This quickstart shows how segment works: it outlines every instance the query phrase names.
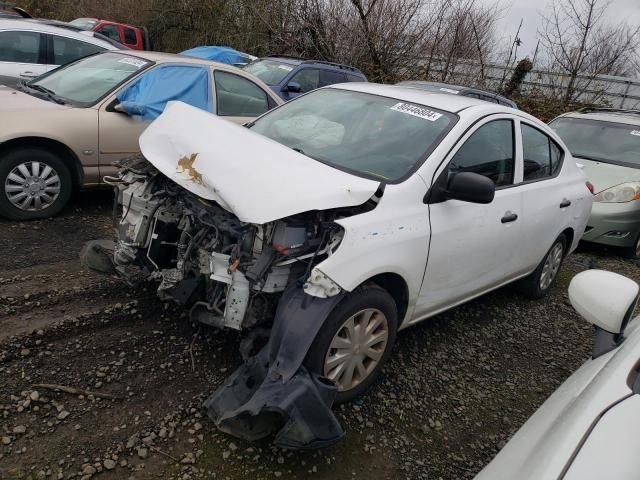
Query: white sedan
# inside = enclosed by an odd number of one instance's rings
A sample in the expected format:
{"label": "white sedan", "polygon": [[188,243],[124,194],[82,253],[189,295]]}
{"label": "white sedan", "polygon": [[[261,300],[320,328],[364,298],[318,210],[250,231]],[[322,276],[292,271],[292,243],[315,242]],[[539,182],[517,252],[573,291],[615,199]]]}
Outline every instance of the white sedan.
{"label": "white sedan", "polygon": [[638,298],[639,287],[635,282],[616,273],[589,269],[573,278],[569,288],[569,298],[576,311],[595,327],[592,358],[570,377],[540,408],[514,436],[487,467],[479,473],[475,480],[513,479],[526,480],[600,480],[604,479],[633,480],[640,478],[640,458],[637,453],[637,440],[640,434],[640,317],[631,320]]}
{"label": "white sedan", "polygon": [[[353,398],[371,385],[391,351],[397,331],[516,280],[525,294],[537,298],[545,294],[553,283],[564,257],[578,245],[593,202],[584,176],[565,145],[548,126],[524,112],[478,100],[394,86],[367,84],[345,84],[319,89],[279,107],[242,127],[176,101],[139,138],[145,163],[123,165],[119,179],[110,179],[120,187],[123,210],[113,261],[117,270],[126,274],[135,265],[160,282],[159,294],[191,307],[192,319],[222,328],[246,329],[272,320],[275,307],[293,316],[285,290],[301,288],[299,298],[332,300],[334,304],[311,303],[304,313],[311,326],[290,340],[309,370],[326,376],[338,386],[338,402]],[[301,322],[296,316],[277,321]],[[298,368],[289,361],[288,370]]]}

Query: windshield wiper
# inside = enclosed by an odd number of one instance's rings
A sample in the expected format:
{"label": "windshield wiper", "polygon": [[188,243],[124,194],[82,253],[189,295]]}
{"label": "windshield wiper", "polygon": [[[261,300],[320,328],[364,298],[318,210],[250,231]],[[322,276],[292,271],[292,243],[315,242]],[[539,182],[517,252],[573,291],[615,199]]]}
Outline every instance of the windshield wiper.
{"label": "windshield wiper", "polygon": [[54,102],[63,105],[67,103],[59,97],[51,90],[38,84],[34,84],[22,83],[21,85],[41,93],[45,94],[47,98]]}

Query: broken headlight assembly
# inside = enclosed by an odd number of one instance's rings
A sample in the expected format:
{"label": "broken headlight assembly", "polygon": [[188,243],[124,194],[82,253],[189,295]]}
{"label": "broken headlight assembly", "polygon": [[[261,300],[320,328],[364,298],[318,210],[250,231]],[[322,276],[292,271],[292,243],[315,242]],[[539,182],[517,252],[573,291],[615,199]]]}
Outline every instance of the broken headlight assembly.
{"label": "broken headlight assembly", "polygon": [[640,200],[640,182],[627,182],[606,189],[596,194],[593,198],[593,202],[608,203],[627,203],[636,200]]}

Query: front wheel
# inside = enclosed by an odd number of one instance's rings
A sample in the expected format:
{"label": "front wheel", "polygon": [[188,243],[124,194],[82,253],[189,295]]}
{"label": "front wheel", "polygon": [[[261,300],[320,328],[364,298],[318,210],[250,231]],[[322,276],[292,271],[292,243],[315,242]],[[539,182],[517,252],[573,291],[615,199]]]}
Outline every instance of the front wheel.
{"label": "front wheel", "polygon": [[567,243],[566,236],[563,234],[556,239],[548,252],[535,270],[530,275],[519,281],[519,290],[526,296],[533,299],[538,299],[543,297],[551,287],[559,272],[565,254]]}
{"label": "front wheel", "polygon": [[623,254],[626,258],[633,259],[640,259],[640,234],[639,234],[635,241],[634,245],[631,246],[624,249]]}
{"label": "front wheel", "polygon": [[24,220],[46,218],[59,213],[69,200],[72,192],[72,180],[70,172],[65,163],[56,155],[48,151],[37,148],[20,148],[9,152],[0,158],[0,215],[13,220]]}
{"label": "front wheel", "polygon": [[310,370],[321,374],[334,382],[338,390],[336,402],[341,403],[351,400],[364,392],[374,383],[390,354],[395,341],[398,322],[396,305],[392,297],[383,289],[374,285],[363,287],[351,293],[343,299],[329,316],[315,339],[305,359],[305,366]]}

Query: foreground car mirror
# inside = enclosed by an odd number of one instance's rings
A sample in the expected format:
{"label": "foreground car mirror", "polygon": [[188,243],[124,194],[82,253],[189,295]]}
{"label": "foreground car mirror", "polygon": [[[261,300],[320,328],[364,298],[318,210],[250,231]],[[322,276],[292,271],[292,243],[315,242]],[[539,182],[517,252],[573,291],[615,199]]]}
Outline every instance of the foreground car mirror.
{"label": "foreground car mirror", "polygon": [[616,348],[624,339],[624,331],[631,318],[637,302],[640,288],[637,283],[621,275],[611,272],[600,270],[590,270],[577,274],[571,281],[568,292],[570,301],[575,310],[584,318],[595,327],[594,347],[592,357],[596,358]]}
{"label": "foreground car mirror", "polygon": [[461,172],[455,175],[449,181],[445,194],[448,199],[454,199],[474,203],[487,204],[493,201],[495,194],[495,184],[491,179],[479,174],[471,172]]}
{"label": "foreground car mirror", "polygon": [[285,86],[284,91],[295,93],[299,93],[302,89],[301,85],[297,82],[290,82]]}

